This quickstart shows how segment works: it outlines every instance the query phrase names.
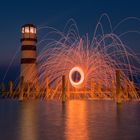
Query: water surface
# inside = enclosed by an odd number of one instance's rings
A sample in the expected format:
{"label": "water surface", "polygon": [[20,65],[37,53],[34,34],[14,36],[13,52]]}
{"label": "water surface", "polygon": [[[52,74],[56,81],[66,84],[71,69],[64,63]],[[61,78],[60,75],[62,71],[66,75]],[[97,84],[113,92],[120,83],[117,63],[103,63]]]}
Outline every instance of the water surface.
{"label": "water surface", "polygon": [[117,106],[114,102],[110,101],[88,101],[78,100],[68,101],[65,105],[57,101],[27,101],[21,103],[17,101],[5,100],[0,100],[0,140],[140,140],[140,103],[132,102],[127,103],[123,103],[121,106]]}

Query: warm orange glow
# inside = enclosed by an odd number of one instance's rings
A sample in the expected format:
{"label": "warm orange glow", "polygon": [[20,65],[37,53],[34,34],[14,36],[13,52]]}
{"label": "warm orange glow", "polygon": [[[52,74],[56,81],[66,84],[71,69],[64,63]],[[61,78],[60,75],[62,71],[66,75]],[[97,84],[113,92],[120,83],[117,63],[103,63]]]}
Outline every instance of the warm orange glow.
{"label": "warm orange glow", "polygon": [[66,125],[65,129],[65,133],[69,135],[64,136],[66,137],[66,140],[75,140],[73,139],[80,140],[78,139],[83,140],[89,140],[89,133],[87,132],[88,128],[87,115],[87,105],[85,101],[81,101],[75,100],[77,101],[70,101],[67,107],[66,106],[67,111],[66,109],[66,114],[68,118],[67,120],[66,118],[66,122],[65,125]]}
{"label": "warm orange glow", "polygon": [[[84,79],[84,73],[82,69],[80,67],[76,66],[77,67],[74,67],[70,70],[69,75],[70,82],[74,87],[78,87],[83,83]],[[79,73],[81,77],[79,81],[77,82],[73,81],[72,76],[73,73],[77,71],[78,73],[79,71]]]}
{"label": "warm orange glow", "polygon": [[30,27],[30,33],[34,33],[34,28],[32,27]]}
{"label": "warm orange glow", "polygon": [[25,27],[25,33],[29,33],[29,27]]}
{"label": "warm orange glow", "polygon": [[31,33],[36,34],[36,28],[27,26],[22,28],[22,32],[23,34],[26,33]]}

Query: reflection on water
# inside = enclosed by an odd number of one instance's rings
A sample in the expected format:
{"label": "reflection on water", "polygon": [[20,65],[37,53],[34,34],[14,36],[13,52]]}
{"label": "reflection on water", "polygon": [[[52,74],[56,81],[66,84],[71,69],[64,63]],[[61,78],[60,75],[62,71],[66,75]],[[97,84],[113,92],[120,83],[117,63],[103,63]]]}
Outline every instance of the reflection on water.
{"label": "reflection on water", "polygon": [[19,121],[18,126],[19,124],[18,129],[19,127],[18,134],[18,140],[37,140],[37,127],[36,116],[37,116],[36,112],[35,108],[36,110],[36,104],[35,102],[29,103],[31,102],[23,102],[25,103],[20,103],[19,106],[20,107],[19,112]]}
{"label": "reflection on water", "polygon": [[29,101],[21,103],[17,101],[4,100],[0,100],[0,140],[104,140],[135,140],[140,139],[140,132],[139,134],[140,126],[140,103],[125,103],[120,106],[116,106],[115,102],[109,101],[69,101],[62,105],[61,102],[53,101],[47,101],[49,102],[41,101]]}
{"label": "reflection on water", "polygon": [[87,128],[88,130],[87,119],[87,114],[86,109],[87,111],[86,105],[87,105],[85,101],[71,101],[66,104],[66,115],[65,128],[65,132],[66,140],[72,140],[76,139],[77,140],[77,139],[84,140],[88,140],[88,135]]}

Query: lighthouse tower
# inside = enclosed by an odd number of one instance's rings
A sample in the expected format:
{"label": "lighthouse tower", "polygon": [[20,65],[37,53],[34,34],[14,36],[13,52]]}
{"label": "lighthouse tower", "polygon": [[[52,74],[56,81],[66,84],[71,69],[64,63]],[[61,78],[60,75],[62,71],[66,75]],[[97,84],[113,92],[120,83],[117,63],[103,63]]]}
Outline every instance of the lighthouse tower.
{"label": "lighthouse tower", "polygon": [[22,36],[21,39],[21,67],[20,76],[23,76],[24,78],[25,83],[29,82],[31,83],[36,79],[34,79],[36,75],[36,45],[37,41],[36,32],[36,27],[32,24],[26,24],[21,27]]}

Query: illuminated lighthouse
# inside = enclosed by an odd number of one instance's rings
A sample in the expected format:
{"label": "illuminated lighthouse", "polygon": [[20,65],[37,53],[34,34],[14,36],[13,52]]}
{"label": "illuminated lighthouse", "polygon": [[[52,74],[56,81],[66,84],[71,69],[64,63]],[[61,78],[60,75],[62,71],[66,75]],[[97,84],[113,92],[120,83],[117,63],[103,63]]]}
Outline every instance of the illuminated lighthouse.
{"label": "illuminated lighthouse", "polygon": [[24,81],[27,82],[33,82],[36,75],[36,45],[37,41],[36,32],[36,27],[32,24],[26,24],[21,27],[22,36],[21,39],[21,67],[20,76],[23,76],[24,77]]}

